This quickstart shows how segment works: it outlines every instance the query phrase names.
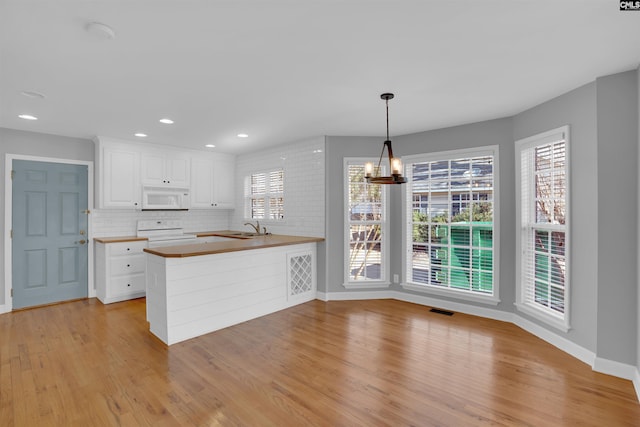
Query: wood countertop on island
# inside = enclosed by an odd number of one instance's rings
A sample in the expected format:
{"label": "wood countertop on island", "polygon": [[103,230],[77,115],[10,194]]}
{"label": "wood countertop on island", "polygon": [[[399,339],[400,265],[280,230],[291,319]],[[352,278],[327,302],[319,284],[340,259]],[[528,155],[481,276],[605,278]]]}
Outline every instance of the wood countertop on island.
{"label": "wood countertop on island", "polygon": [[[266,235],[256,236],[249,238],[237,238],[222,242],[200,243],[144,249],[145,252],[162,257],[169,258],[180,258],[223,253],[258,249],[281,246],[302,244],[307,243],[322,242],[325,238],[299,236],[279,235]],[[209,233],[196,233],[200,236],[207,235],[214,236],[229,237],[223,232],[211,232]]]}

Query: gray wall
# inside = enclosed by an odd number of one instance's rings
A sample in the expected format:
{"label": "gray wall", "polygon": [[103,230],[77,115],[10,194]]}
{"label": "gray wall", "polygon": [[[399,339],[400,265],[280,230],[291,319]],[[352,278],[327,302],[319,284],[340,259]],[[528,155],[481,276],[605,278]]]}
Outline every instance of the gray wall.
{"label": "gray wall", "polygon": [[[595,226],[598,222],[598,178],[596,108],[596,86],[595,81],[519,114],[514,117],[514,141],[565,125],[570,125],[570,202],[571,206],[570,221],[570,287],[570,324],[572,328],[565,337],[585,348],[595,352],[596,348],[598,281],[598,232]],[[560,334],[558,330],[552,329],[553,332]],[[530,317],[532,322],[539,323]]]}
{"label": "gray wall", "polygon": [[[1,221],[0,236],[3,242],[6,237],[4,233],[5,209],[5,170],[6,154],[13,154],[87,161],[94,161],[94,143],[90,140],[64,137],[40,133],[19,131],[0,127],[0,174],[3,183],[0,187],[0,217]],[[5,304],[4,297],[6,287],[10,285],[5,283],[4,245],[0,245],[0,305]]]}
{"label": "gray wall", "polygon": [[637,285],[635,264],[637,259],[637,206],[638,186],[637,182],[638,156],[638,116],[637,75],[636,70],[596,79],[597,91],[598,178],[598,302],[597,357],[634,365],[636,361],[637,301]]}

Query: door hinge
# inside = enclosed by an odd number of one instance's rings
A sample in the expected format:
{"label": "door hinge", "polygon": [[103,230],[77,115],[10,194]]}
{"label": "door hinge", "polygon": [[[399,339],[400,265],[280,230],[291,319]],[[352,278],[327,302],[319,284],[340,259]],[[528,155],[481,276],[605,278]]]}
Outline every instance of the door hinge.
{"label": "door hinge", "polygon": [[10,291],[11,297],[13,297],[13,291],[12,287]]}
{"label": "door hinge", "polygon": [[13,231],[11,228],[10,233],[10,237],[12,240],[13,236]]}
{"label": "door hinge", "polygon": [[82,213],[87,214],[87,215],[91,213],[91,211],[87,209],[88,210],[83,210]]}
{"label": "door hinge", "polygon": [[11,175],[10,175],[12,180],[14,179],[15,175],[15,170],[11,170]]}

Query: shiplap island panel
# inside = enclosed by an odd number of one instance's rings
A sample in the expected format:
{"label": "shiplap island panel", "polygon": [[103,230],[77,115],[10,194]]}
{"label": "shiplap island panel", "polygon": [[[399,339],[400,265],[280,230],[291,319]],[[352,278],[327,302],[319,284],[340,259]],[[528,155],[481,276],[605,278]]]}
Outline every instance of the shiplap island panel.
{"label": "shiplap island panel", "polygon": [[[147,319],[150,325],[150,331],[168,345],[173,344],[290,307],[314,299],[316,295],[316,243],[323,239],[311,238],[293,238],[289,236],[265,236],[245,240],[246,250],[240,250],[237,242],[218,242],[198,245],[198,255],[187,245],[182,246],[189,256],[176,256],[179,247],[146,249],[147,267]],[[164,257],[157,251],[165,251],[170,254]],[[230,250],[225,252],[224,244],[230,244]]]}

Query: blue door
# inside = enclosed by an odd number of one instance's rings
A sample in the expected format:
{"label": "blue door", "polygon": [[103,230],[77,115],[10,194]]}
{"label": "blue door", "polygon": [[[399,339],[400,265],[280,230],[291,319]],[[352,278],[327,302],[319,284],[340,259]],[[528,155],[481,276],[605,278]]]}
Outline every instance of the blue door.
{"label": "blue door", "polygon": [[80,298],[88,297],[88,255],[87,216],[88,202],[87,181],[88,169],[86,165],[80,165],[19,160],[13,160],[12,215],[12,269],[13,309],[21,308]]}

